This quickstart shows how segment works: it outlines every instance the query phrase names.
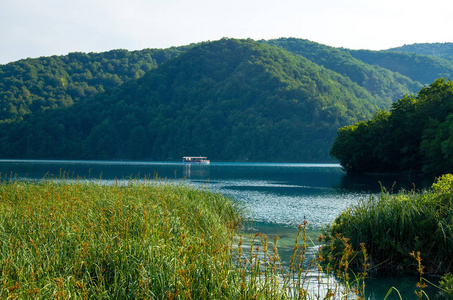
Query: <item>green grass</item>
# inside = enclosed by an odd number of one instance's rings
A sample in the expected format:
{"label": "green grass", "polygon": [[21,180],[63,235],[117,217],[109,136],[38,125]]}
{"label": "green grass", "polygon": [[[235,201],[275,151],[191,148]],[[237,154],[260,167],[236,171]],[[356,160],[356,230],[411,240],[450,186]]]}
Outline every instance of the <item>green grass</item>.
{"label": "green grass", "polygon": [[442,274],[453,271],[453,175],[444,175],[436,181],[430,189],[418,192],[412,191],[401,191],[395,195],[384,190],[377,196],[373,196],[342,212],[336,219],[330,229],[329,234],[334,237],[340,235],[348,239],[354,250],[359,249],[360,242],[364,244],[373,263],[372,268],[388,272],[419,272],[417,262],[410,253],[421,252],[420,257],[424,268],[423,272]]}
{"label": "green grass", "polygon": [[0,298],[17,297],[23,299],[34,297],[39,299],[62,298],[118,298],[161,298],[179,296],[186,298],[229,297],[228,290],[224,290],[223,283],[230,281],[232,265],[231,257],[231,238],[233,230],[241,220],[241,211],[230,200],[218,194],[192,188],[183,184],[171,185],[156,181],[141,183],[132,181],[125,185],[116,184],[105,186],[96,183],[44,180],[38,183],[9,181],[0,183]]}
{"label": "green grass", "polygon": [[[288,263],[282,262],[278,253],[278,236],[270,240],[264,235],[241,236],[237,230],[243,221],[244,209],[229,198],[205,188],[195,188],[183,182],[174,184],[157,179],[131,180],[126,183],[113,182],[103,186],[103,182],[63,179],[45,179],[38,182],[22,181],[11,178],[0,181],[0,298],[5,299],[270,299],[358,299],[365,294],[364,282],[369,266],[368,253],[364,246],[355,252],[345,237],[336,239],[343,245],[339,261],[335,262],[333,253],[340,253],[331,245],[323,246],[325,236],[320,236],[316,246],[309,241],[306,231],[307,223],[300,225],[293,246],[293,255]],[[349,265],[353,256],[361,256],[361,272],[351,273]]]}

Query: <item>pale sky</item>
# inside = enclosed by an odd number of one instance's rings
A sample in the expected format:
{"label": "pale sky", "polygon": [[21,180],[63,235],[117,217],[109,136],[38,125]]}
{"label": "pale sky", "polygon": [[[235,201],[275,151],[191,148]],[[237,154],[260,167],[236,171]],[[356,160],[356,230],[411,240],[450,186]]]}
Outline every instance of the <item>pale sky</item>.
{"label": "pale sky", "polygon": [[70,52],[100,52],[116,49],[139,50],[146,48],[164,48],[211,40],[217,40],[223,37],[237,38],[268,39],[283,37],[301,38],[331,46],[358,49],[380,50],[415,43],[453,42],[453,0],[447,0],[273,0],[195,0],[189,1],[177,0],[0,0],[0,65],[23,58],[66,54]]}

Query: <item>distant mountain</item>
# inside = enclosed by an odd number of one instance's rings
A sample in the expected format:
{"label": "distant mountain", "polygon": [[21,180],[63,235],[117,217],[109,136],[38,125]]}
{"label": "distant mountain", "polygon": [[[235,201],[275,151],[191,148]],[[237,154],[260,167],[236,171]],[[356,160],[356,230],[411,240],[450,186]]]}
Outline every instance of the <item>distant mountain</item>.
{"label": "distant mountain", "polygon": [[331,47],[301,39],[282,38],[277,40],[261,41],[228,39],[165,49],[147,49],[139,51],[115,50],[102,53],[72,53],[68,55],[26,59],[0,66],[0,158],[144,159],[161,160],[179,160],[182,155],[207,155],[214,160],[297,161],[329,161],[328,153],[338,128],[369,118],[378,110],[387,108],[405,94],[415,93],[424,85],[432,82],[439,77],[450,78],[453,73],[452,63],[445,58],[429,55],[388,51],[356,51]]}
{"label": "distant mountain", "polygon": [[436,79],[441,77],[446,78],[453,78],[453,64],[451,61],[434,56],[412,53],[385,51],[353,50],[343,49],[344,52],[348,53],[357,59],[362,61],[367,64],[379,66],[388,70],[399,73],[411,79],[424,85],[430,84]]}
{"label": "distant mountain", "polygon": [[441,58],[447,59],[453,62],[453,43],[417,43],[415,44],[405,45],[400,47],[390,48],[389,51],[390,51],[421,54],[426,55],[435,56]]}
{"label": "distant mountain", "polygon": [[[100,53],[73,53],[63,56],[42,57],[35,59],[25,59],[0,66],[0,123],[20,120],[24,115],[58,107],[68,107],[81,100],[117,86],[129,80],[140,78],[148,71],[157,67],[162,63],[179,55],[196,44],[186,46],[174,47],[166,49],[146,49],[138,51],[116,50]],[[349,78],[360,86],[368,90],[378,102],[387,102],[386,108],[404,94],[413,93],[419,90],[423,84],[427,84],[439,77],[449,78],[452,73],[452,63],[436,57],[410,54],[367,51],[355,51],[330,47],[303,39],[282,38],[262,42],[276,46],[305,57],[315,63]],[[438,53],[446,53],[449,51],[438,49]],[[451,44],[439,44],[448,48]]]}
{"label": "distant mountain", "polygon": [[386,69],[372,62],[367,62],[359,57],[355,57],[346,51],[306,40],[293,38],[281,38],[276,40],[262,41],[262,42],[277,46],[294,53],[305,57],[315,63],[349,78],[360,86],[368,90],[375,98],[387,103],[389,105],[404,94],[408,94],[416,92],[422,87],[421,83],[417,81],[402,75],[391,69]]}
{"label": "distant mountain", "polygon": [[330,159],[328,152],[338,128],[370,117],[377,109],[387,106],[387,101],[373,97],[371,93],[346,77],[314,63],[303,57],[270,45],[248,40],[223,39],[219,41],[197,45],[151,70],[142,77],[92,97],[81,100],[72,106],[38,112],[27,116],[21,122],[5,123],[0,126],[0,157],[25,158],[122,159],[178,160],[184,155],[206,155],[215,160],[288,161],[326,161]]}

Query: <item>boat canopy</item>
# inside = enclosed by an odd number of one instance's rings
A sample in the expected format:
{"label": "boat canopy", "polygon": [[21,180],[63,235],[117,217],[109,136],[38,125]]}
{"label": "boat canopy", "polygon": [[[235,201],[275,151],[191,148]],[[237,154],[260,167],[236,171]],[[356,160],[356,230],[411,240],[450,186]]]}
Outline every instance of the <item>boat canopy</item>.
{"label": "boat canopy", "polygon": [[207,157],[199,156],[186,156],[184,157],[183,158],[183,162],[194,163],[209,163],[209,159],[208,161]]}

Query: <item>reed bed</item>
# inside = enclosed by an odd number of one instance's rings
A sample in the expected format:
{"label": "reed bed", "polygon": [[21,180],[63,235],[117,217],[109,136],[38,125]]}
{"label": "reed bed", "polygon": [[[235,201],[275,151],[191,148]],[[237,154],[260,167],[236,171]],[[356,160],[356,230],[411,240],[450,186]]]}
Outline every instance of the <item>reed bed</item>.
{"label": "reed bed", "polygon": [[[339,264],[333,264],[332,255],[325,255],[322,250],[325,237],[321,235],[316,246],[307,241],[306,222],[302,224],[295,239],[291,261],[287,264],[283,263],[278,254],[278,236],[269,241],[265,235],[258,234],[248,237],[238,235],[237,229],[243,220],[243,209],[229,198],[205,188],[196,189],[184,183],[169,184],[160,180],[132,180],[125,184],[115,183],[104,185],[101,181],[89,180],[45,179],[38,182],[25,182],[11,178],[0,182],[0,298],[5,299],[269,299],[360,299],[364,294],[364,282],[369,264],[365,247],[355,254],[345,238],[338,239],[344,246]],[[357,254],[362,256],[362,271],[351,276],[348,259]],[[328,253],[339,252],[331,245]]]}
{"label": "reed bed", "polygon": [[192,188],[183,184],[171,185],[154,182],[140,183],[132,181],[126,185],[115,184],[106,186],[100,184],[80,181],[72,182],[46,180],[36,183],[9,180],[0,184],[0,277],[1,283],[0,298],[36,298],[41,299],[60,298],[102,299],[163,298],[213,298],[230,297],[223,284],[231,281],[230,238],[234,229],[240,222],[241,212],[232,201],[218,194]]}
{"label": "reed bed", "polygon": [[340,214],[336,219],[329,230],[329,236],[335,236],[340,235],[347,238],[354,249],[358,249],[363,242],[368,251],[375,270],[381,270],[387,272],[420,272],[415,253],[420,253],[419,257],[423,262],[424,268],[422,272],[440,274],[453,271],[453,175],[445,175],[436,180],[430,189],[419,191],[401,191],[395,194],[383,190],[379,195],[364,199],[355,206],[348,209]]}

